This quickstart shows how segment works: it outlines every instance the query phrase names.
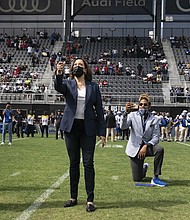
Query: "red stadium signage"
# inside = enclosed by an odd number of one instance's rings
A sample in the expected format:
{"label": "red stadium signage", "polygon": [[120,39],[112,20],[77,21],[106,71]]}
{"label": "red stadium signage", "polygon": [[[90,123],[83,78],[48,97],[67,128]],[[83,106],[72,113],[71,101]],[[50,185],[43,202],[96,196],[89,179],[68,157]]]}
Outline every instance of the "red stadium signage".
{"label": "red stadium signage", "polygon": [[166,14],[189,14],[190,12],[190,0],[167,0],[166,3]]}
{"label": "red stadium signage", "polygon": [[[100,15],[98,14],[105,15],[109,15],[107,14],[113,15],[117,15],[126,14],[135,15],[140,14],[138,15],[144,14],[142,15],[147,14],[147,10],[151,12],[152,12],[152,1],[142,0],[75,0],[74,5],[74,13],[79,12],[76,14],[83,15]],[[147,9],[145,11],[144,7],[145,8]]]}

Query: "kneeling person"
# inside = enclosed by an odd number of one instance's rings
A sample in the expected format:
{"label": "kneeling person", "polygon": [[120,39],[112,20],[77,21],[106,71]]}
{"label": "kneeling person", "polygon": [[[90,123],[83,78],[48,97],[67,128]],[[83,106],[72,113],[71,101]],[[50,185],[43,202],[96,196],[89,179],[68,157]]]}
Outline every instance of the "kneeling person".
{"label": "kneeling person", "polygon": [[133,180],[138,182],[145,178],[147,169],[149,165],[143,162],[147,156],[154,156],[154,176],[151,181],[151,184],[159,186],[166,186],[166,183],[160,180],[157,176],[161,175],[161,171],[163,160],[164,154],[164,150],[159,144],[158,146],[160,136],[159,125],[158,119],[152,115],[149,110],[151,105],[150,98],[147,94],[142,94],[139,99],[138,110],[134,112],[130,112],[132,108],[133,104],[131,103],[126,103],[126,109],[127,117],[124,117],[126,121],[124,121],[123,126],[125,126],[125,129],[131,127],[129,140],[127,144],[126,150],[126,154],[129,156],[132,170]]}

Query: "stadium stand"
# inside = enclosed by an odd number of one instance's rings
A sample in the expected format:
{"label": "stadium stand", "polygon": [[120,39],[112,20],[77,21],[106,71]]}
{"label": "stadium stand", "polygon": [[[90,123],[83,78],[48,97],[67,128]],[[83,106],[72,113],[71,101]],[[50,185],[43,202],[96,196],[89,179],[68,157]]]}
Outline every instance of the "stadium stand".
{"label": "stadium stand", "polygon": [[[93,77],[94,81],[100,83],[106,80],[108,85],[100,87],[103,97],[110,102],[116,103],[125,103],[127,99],[120,96],[134,97],[134,95],[138,96],[141,92],[146,92],[152,96],[155,102],[162,103],[164,102],[161,81],[168,81],[167,63],[162,61],[165,57],[162,45],[152,41],[149,37],[115,37],[97,38],[88,36],[84,37],[75,38],[73,42],[68,42],[64,44],[62,49],[64,54],[86,58],[91,65],[94,74]],[[116,102],[116,99],[110,98],[110,95],[118,98]],[[68,43],[71,49],[68,54]],[[133,85],[131,89],[131,84]]]}

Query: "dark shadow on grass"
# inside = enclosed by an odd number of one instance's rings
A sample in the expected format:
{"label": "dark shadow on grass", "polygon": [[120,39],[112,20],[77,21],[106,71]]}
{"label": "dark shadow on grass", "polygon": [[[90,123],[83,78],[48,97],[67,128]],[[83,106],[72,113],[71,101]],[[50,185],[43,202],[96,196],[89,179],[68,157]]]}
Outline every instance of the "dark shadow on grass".
{"label": "dark shadow on grass", "polygon": [[[179,201],[181,200],[176,201],[166,200],[158,200],[153,202],[147,203],[147,201],[125,201],[120,202],[120,201],[113,203],[96,202],[97,209],[104,209],[127,208],[143,208],[150,209],[155,211],[159,211],[160,213],[160,208],[173,207],[171,206],[181,205],[185,205],[189,203],[185,201]],[[167,210],[166,211],[167,213]]]}
{"label": "dark shadow on grass", "polygon": [[[166,179],[163,179],[161,178],[162,181],[166,182],[168,186],[190,186],[190,180],[176,180],[168,179],[170,180]],[[145,183],[151,183],[151,179],[152,179],[151,177],[147,177],[145,178],[140,182]]]}
{"label": "dark shadow on grass", "polygon": [[169,186],[190,186],[190,180],[169,180],[168,183]]}
{"label": "dark shadow on grass", "polygon": [[45,190],[49,187],[45,186],[43,187],[41,186],[34,186],[36,187],[32,186],[13,186],[15,187],[11,186],[7,186],[3,187],[1,185],[0,190],[1,191],[19,191],[17,192],[24,191],[34,191]]}
{"label": "dark shadow on grass", "polygon": [[[0,203],[0,211],[6,211],[23,212],[25,210],[29,207],[35,204],[29,203]],[[61,200],[63,201],[58,201],[46,202],[42,203],[38,208],[40,209],[53,208],[64,208],[64,204],[66,201]],[[85,205],[85,203],[79,202],[80,203],[76,206],[81,205]]]}
{"label": "dark shadow on grass", "polygon": [[[149,209],[160,212],[160,208],[164,208],[169,207],[180,205],[185,205],[189,202],[177,200],[179,201],[163,200],[157,200],[153,202],[147,203],[147,201],[131,201],[125,200],[127,201],[117,201],[109,203],[101,202],[96,201],[95,204],[96,208],[100,210],[106,209],[110,209],[135,208],[144,208]],[[20,203],[22,204],[16,203],[0,203],[0,211],[7,211],[22,212],[32,205],[31,203]],[[44,209],[59,208],[64,209],[64,201],[53,201],[51,202],[44,202],[41,206],[37,207],[40,209]],[[85,208],[85,203],[79,201],[78,206],[77,204],[76,209],[79,206],[84,206]],[[71,210],[76,208],[74,207],[72,207]]]}

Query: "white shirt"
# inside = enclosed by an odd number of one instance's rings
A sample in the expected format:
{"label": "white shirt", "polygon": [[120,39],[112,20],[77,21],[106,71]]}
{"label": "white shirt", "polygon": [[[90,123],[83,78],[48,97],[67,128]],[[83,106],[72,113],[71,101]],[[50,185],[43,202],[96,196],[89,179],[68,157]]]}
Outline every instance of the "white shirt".
{"label": "white shirt", "polygon": [[86,87],[85,87],[81,89],[78,89],[78,94],[77,103],[77,107],[76,111],[75,116],[74,118],[79,119],[84,119],[85,102],[86,91]]}

